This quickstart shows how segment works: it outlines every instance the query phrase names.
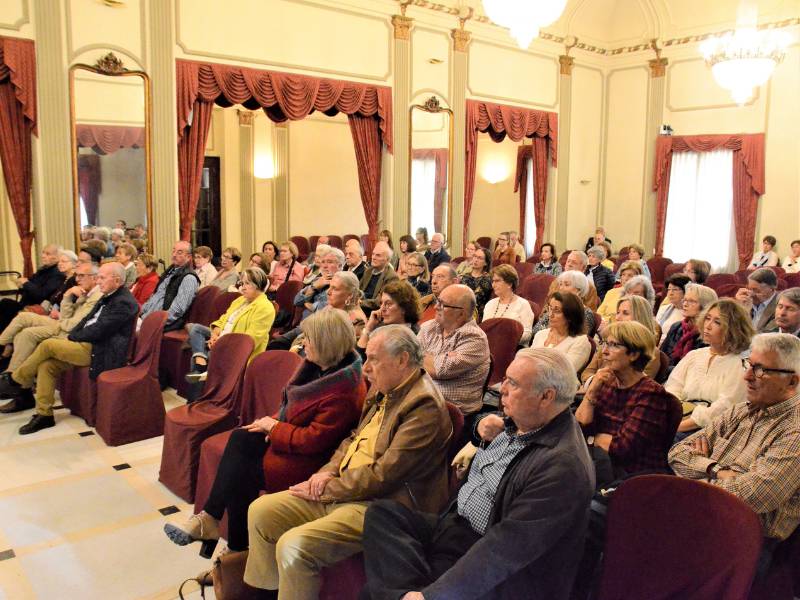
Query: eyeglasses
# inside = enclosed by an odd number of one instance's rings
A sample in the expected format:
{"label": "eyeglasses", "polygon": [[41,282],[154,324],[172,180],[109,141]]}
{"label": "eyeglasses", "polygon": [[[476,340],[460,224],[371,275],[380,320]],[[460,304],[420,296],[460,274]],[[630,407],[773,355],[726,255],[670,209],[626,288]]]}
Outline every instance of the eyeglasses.
{"label": "eyeglasses", "polygon": [[616,349],[627,348],[624,344],[618,342],[614,342],[602,340],[597,344],[602,348],[608,347],[610,350]]}
{"label": "eyeglasses", "polygon": [[459,306],[452,305],[446,304],[439,299],[437,298],[435,301],[435,305],[437,309],[442,308],[440,309],[449,308],[455,310],[464,310],[464,308]]}
{"label": "eyeglasses", "polygon": [[406,263],[407,267],[412,267],[421,268],[422,266],[423,265],[416,263],[412,263],[408,262]]}
{"label": "eyeglasses", "polygon": [[755,377],[759,379],[763,377],[765,373],[795,374],[796,371],[788,369],[782,369],[770,368],[757,364],[751,363],[750,359],[742,359],[742,366],[745,371],[752,369]]}

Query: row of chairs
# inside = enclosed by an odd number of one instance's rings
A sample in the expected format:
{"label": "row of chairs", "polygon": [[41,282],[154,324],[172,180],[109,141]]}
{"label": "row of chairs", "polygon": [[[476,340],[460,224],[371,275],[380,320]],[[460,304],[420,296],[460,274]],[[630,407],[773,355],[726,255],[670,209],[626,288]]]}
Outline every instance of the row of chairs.
{"label": "row of chairs", "polygon": [[[290,239],[298,248],[300,260],[305,260],[316,248],[318,241],[322,236],[314,235],[309,237],[301,236],[291,236]],[[368,234],[359,235],[353,234],[345,234],[344,236],[334,235],[329,235],[329,245],[339,249],[343,249],[345,244],[351,239],[359,240],[366,253],[371,250],[371,246]]]}

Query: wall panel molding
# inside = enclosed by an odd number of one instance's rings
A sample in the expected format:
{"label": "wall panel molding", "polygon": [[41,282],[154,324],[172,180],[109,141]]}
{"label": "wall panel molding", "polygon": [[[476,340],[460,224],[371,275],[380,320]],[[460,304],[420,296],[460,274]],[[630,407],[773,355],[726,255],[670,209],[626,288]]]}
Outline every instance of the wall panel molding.
{"label": "wall panel molding", "polygon": [[[684,106],[676,106],[673,102],[672,96],[673,88],[673,80],[675,76],[676,69],[680,69],[680,65],[692,63],[705,63],[705,61],[701,56],[696,58],[678,59],[670,61],[670,63],[667,67],[666,78],[666,108],[671,112],[684,112],[702,110],[708,110],[726,108],[739,108],[739,105],[732,100],[726,103],[710,104],[704,104]],[[761,88],[756,88],[755,92],[752,98],[742,106],[752,106],[759,101]],[[708,79],[713,80],[713,75],[710,69],[707,68]],[[726,91],[722,93],[728,95]]]}
{"label": "wall panel molding", "polygon": [[3,29],[17,31],[21,31],[24,26],[30,24],[30,8],[29,4],[30,0],[22,0],[21,3],[22,14],[13,22],[0,22],[0,29]]}
{"label": "wall panel molding", "polygon": [[[125,55],[137,63],[137,68],[146,71],[148,67],[147,60],[147,36],[145,0],[139,0],[139,12],[140,32],[139,36],[140,48],[140,54],[136,54],[129,49],[111,43],[98,43],[88,44],[75,48],[73,41],[73,4],[76,0],[65,0],[66,4],[65,18],[66,22],[66,37],[68,61],[71,65],[78,56],[88,51],[99,49],[108,49]],[[117,9],[109,7],[109,11],[125,10],[123,8]]]}

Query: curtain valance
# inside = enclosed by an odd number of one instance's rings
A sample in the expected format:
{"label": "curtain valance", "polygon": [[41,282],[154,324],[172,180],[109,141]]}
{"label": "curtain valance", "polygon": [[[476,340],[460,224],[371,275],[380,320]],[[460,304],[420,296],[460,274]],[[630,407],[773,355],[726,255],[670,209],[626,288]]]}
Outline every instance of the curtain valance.
{"label": "curtain valance", "polygon": [[35,48],[33,40],[5,37],[0,36],[0,83],[9,80],[14,89],[17,100],[22,107],[22,111],[33,133],[38,135],[37,124],[36,67]]}
{"label": "curtain valance", "polygon": [[143,148],[145,144],[145,127],[78,124],[76,124],[76,134],[78,146],[92,148],[100,154],[110,154],[122,148]]}

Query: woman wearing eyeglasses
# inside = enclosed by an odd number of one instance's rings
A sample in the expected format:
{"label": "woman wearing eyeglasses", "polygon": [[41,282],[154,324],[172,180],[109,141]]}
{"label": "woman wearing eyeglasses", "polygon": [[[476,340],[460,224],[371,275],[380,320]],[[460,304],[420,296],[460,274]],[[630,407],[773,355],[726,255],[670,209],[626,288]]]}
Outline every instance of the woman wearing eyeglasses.
{"label": "woman wearing eyeglasses", "polygon": [[474,291],[476,299],[476,308],[479,315],[483,314],[486,304],[489,300],[493,292],[492,285],[492,277],[489,273],[491,266],[491,254],[488,249],[483,248],[479,246],[475,251],[471,260],[471,270],[465,275],[461,276],[460,282]]}
{"label": "woman wearing eyeglasses", "polygon": [[408,255],[405,262],[406,275],[405,279],[422,297],[430,293],[430,274],[427,260],[422,253],[415,252]]}
{"label": "woman wearing eyeglasses", "polygon": [[[679,434],[684,434],[706,426],[718,415],[746,398],[746,388],[741,365],[742,353],[748,349],[752,338],[755,333],[748,314],[740,304],[731,299],[723,298],[711,304],[705,311],[701,321],[703,342],[709,346],[691,351],[675,367],[665,385],[666,389],[682,401],[684,417],[678,428]],[[682,439],[686,435],[678,435]]]}
{"label": "woman wearing eyeglasses", "polygon": [[668,470],[667,454],[676,430],[671,416],[677,409],[677,400],[659,384],[644,374],[643,370],[655,354],[655,340],[652,332],[639,322],[616,322],[608,326],[605,340],[601,343],[604,365],[596,374],[575,415],[587,435],[593,436],[593,445],[608,453],[616,477],[648,470]]}
{"label": "woman wearing eyeglasses", "polygon": [[497,318],[508,318],[516,320],[522,324],[524,330],[518,345],[525,346],[529,345],[532,335],[532,328],[535,316],[528,300],[515,294],[516,289],[519,282],[519,276],[514,268],[506,264],[501,264],[491,270],[490,274],[495,297],[487,302],[482,314],[482,320]]}
{"label": "woman wearing eyeglasses", "polygon": [[716,292],[712,289],[699,284],[690,283],[685,286],[684,296],[682,304],[683,319],[672,325],[664,338],[660,348],[669,357],[672,368],[676,365],[691,351],[704,345],[699,327],[701,315],[706,308],[718,299]]}
{"label": "woman wearing eyeglasses", "polygon": [[366,356],[366,348],[371,332],[384,325],[395,324],[406,325],[416,334],[419,330],[418,324],[421,314],[420,297],[416,290],[407,282],[398,280],[388,283],[384,288],[381,295],[381,303],[376,311],[372,312],[358,339],[357,349],[364,360]]}
{"label": "woman wearing eyeglasses", "polygon": [[570,361],[577,374],[585,367],[591,352],[591,345],[585,331],[584,308],[579,298],[574,294],[567,292],[556,292],[549,298],[548,307],[550,316],[549,327],[539,331],[534,337],[530,347],[536,348],[541,347],[555,348],[562,351]]}

